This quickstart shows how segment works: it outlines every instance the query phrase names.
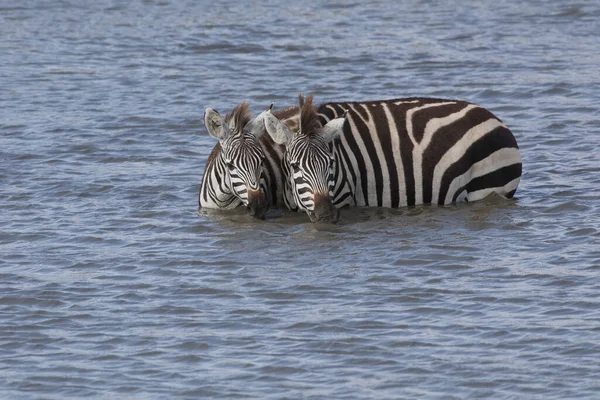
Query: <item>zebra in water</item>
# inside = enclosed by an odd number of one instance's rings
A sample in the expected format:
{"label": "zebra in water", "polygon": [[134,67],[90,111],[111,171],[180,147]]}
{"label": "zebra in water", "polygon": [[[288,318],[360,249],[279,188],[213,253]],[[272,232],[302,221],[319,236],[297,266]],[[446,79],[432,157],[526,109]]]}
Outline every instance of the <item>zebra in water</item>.
{"label": "zebra in water", "polygon": [[218,140],[207,161],[199,192],[198,200],[200,208],[222,209],[231,209],[243,206],[247,207],[249,214],[263,220],[268,208],[283,204],[283,174],[281,170],[281,163],[284,147],[275,143],[269,135],[265,135],[264,117],[267,112],[285,121],[298,113],[296,106],[271,113],[272,106],[253,120],[247,103],[242,102],[223,118],[217,111],[207,107],[204,116],[204,124],[209,134]]}
{"label": "zebra in water", "polygon": [[286,146],[283,167],[287,187],[285,191],[286,203],[306,212],[312,221],[324,220],[336,222],[339,216],[338,207],[354,206],[398,207],[432,203],[441,205],[461,201],[477,201],[495,192],[508,199],[513,197],[519,183],[522,170],[521,158],[516,141],[511,131],[489,111],[477,105],[463,101],[422,98],[410,98],[380,101],[329,103],[314,108],[311,95],[305,99],[300,95],[299,127],[296,133],[272,114],[266,113],[264,120],[266,130],[275,142]]}
{"label": "zebra in water", "polygon": [[265,163],[265,152],[261,144],[261,136],[266,138],[263,121],[264,113],[252,121],[252,115],[248,111],[249,105],[244,101],[223,118],[217,111],[207,108],[204,114],[204,124],[209,134],[218,140],[207,161],[199,192],[199,208],[231,209],[243,206],[247,207],[249,213],[255,217],[263,219],[269,204],[269,162]]}

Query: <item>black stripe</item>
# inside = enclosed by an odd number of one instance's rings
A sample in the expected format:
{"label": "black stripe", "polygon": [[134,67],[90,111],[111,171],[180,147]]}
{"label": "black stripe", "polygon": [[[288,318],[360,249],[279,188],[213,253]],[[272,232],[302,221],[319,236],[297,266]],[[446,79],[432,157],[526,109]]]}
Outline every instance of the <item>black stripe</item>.
{"label": "black stripe", "polygon": [[[397,172],[397,166],[394,159],[394,151],[392,143],[390,124],[395,122],[388,120],[385,110],[387,104],[383,105],[379,104],[375,107],[370,108],[374,119],[375,125],[388,171],[388,180],[390,195],[390,203],[391,207],[398,207],[399,203],[399,184]],[[383,205],[382,197],[383,193],[377,198],[380,202],[379,206]]]}
{"label": "black stripe", "polygon": [[325,116],[329,119],[327,120],[321,116],[319,120],[322,124],[327,122],[333,119],[343,116],[344,112],[348,106],[346,105],[349,103],[328,103],[324,104],[320,104],[316,112]]}
{"label": "black stripe", "polygon": [[[400,105],[390,104],[390,111],[393,117],[393,121],[396,125],[398,133],[401,156],[404,172],[405,188],[399,188],[399,192],[402,189],[406,191],[406,197],[407,205],[411,206],[415,205],[415,187],[413,163],[413,150],[414,146],[408,134],[406,126],[406,111],[415,106],[404,104]],[[391,149],[387,150],[391,152],[397,151],[397,149]]]}
{"label": "black stripe", "polygon": [[442,118],[461,111],[464,108],[469,105],[469,103],[461,102],[457,102],[457,104],[443,104],[436,106],[431,106],[425,109],[419,110],[412,114],[413,126],[413,135],[416,141],[419,143],[423,140],[425,128],[428,122],[435,118]]}
{"label": "black stripe", "polygon": [[270,189],[271,203],[273,205],[277,205],[277,199],[278,183],[275,171],[281,169],[281,159],[278,152],[276,151],[275,146],[278,146],[267,133],[266,135],[261,136],[260,141],[261,146],[268,156],[265,159],[265,169],[267,170],[268,180],[268,185]]}
{"label": "black stripe", "polygon": [[347,192],[343,194],[343,195],[336,199],[337,200],[333,202],[336,206],[344,202],[347,198],[352,196],[352,194],[351,192]]}
{"label": "black stripe", "polygon": [[[312,192],[311,188],[307,187],[302,187],[304,188],[297,189],[297,193],[300,195],[309,193],[313,193]],[[298,184],[299,182],[295,182]],[[300,182],[300,183],[304,183],[302,182]]]}
{"label": "black stripe", "polygon": [[[477,140],[464,152],[462,157],[450,166],[444,173],[440,184],[439,203],[443,203],[448,191],[452,180],[468,171],[474,164],[482,160],[498,150],[505,148],[516,148],[516,141],[510,130],[503,126],[499,126],[494,129]],[[494,187],[506,185],[512,178],[500,184],[496,184]],[[470,188],[468,191],[471,192]]]}
{"label": "black stripe", "polygon": [[317,113],[321,115],[319,115],[319,121],[323,127],[328,121],[329,121],[337,117],[336,113],[328,107],[325,107],[325,105],[320,105],[317,111]]}
{"label": "black stripe", "polygon": [[[345,120],[343,127],[343,131],[344,139],[346,140],[347,146],[356,159],[356,170],[349,161],[349,158],[347,161],[350,168],[357,172],[360,172],[360,187],[362,190],[364,196],[366,196],[367,192],[368,183],[366,173],[365,163],[362,152],[360,150],[354,137],[348,121],[349,120]],[[355,190],[359,190],[358,183],[358,177],[354,175],[355,186]],[[356,192],[354,195],[356,199]]]}
{"label": "black stripe", "polygon": [[346,182],[347,182],[347,178],[345,170],[341,164],[337,163],[334,172],[334,183],[340,182],[340,184],[336,191],[335,187],[334,188],[335,192],[333,193],[332,200],[333,201],[339,197],[346,190],[348,190]]}
{"label": "black stripe", "polygon": [[[343,175],[344,181],[349,183],[346,185],[341,185],[340,190],[343,190],[347,185],[347,190],[350,190],[353,197],[355,198],[355,190],[357,182],[356,174],[352,165],[347,151],[345,147],[343,147],[340,139],[336,139],[334,142],[334,145],[340,156],[339,159],[343,161],[344,165],[348,166],[348,172],[344,166],[339,162],[337,168],[343,170]],[[350,176],[346,175],[349,171]]]}
{"label": "black stripe", "polygon": [[[380,160],[377,153],[375,142],[367,125],[365,125],[365,130],[362,135],[366,145],[368,144],[367,149],[372,162],[376,188],[377,202],[377,206],[380,207],[383,205],[383,193],[384,181],[383,170],[381,166],[384,160]],[[386,136],[384,131],[389,127],[385,120],[381,122],[381,117],[377,118],[375,111],[375,107],[373,107],[373,103],[363,105],[368,110],[364,110],[368,117],[368,111],[370,111],[371,116],[375,129],[377,139],[381,142],[381,139]],[[389,129],[387,135],[389,138]],[[379,118],[379,124],[377,123]]]}
{"label": "black stripe", "polygon": [[214,175],[216,179],[217,183],[219,186],[220,188],[222,182],[221,175],[219,172],[224,172],[224,168],[220,168],[222,169],[219,171],[219,169],[217,165],[215,163],[215,166],[214,166],[217,170]]}
{"label": "black stripe", "polygon": [[501,187],[513,180],[521,176],[522,168],[522,163],[518,163],[504,167],[472,180],[467,184],[467,191],[469,193],[488,188]]}
{"label": "black stripe", "polygon": [[[452,201],[454,204],[457,200],[461,193],[465,191],[466,186],[462,186],[457,190],[453,196]],[[439,200],[438,199],[438,204],[441,205],[443,205],[445,199],[441,199],[441,196]]]}

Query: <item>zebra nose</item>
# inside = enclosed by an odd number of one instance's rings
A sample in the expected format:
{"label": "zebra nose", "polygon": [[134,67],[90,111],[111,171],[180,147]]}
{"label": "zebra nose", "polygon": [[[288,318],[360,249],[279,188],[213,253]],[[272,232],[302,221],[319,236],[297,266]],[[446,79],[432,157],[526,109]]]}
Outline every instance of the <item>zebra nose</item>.
{"label": "zebra nose", "polygon": [[248,190],[248,203],[247,207],[248,213],[252,216],[264,220],[268,205],[264,192],[259,189],[257,190]]}
{"label": "zebra nose", "polygon": [[334,223],[338,222],[339,218],[339,212],[337,208],[332,203],[328,193],[316,193],[314,196],[314,211],[308,214],[312,222],[323,221],[327,222]]}

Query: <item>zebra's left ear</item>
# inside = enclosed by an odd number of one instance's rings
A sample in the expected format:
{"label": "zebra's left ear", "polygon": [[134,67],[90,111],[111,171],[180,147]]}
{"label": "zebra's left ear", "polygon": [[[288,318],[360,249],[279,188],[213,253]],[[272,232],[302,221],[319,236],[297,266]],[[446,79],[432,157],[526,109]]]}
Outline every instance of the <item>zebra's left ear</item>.
{"label": "zebra's left ear", "polygon": [[266,133],[265,122],[265,117],[268,112],[270,114],[273,104],[271,104],[269,108],[261,113],[254,119],[247,124],[244,129],[245,130],[253,134],[257,139],[261,136]]}
{"label": "zebra's left ear", "polygon": [[344,117],[337,118],[330,121],[323,127],[320,134],[327,144],[332,141],[338,137],[343,133],[343,126],[346,119],[344,115]]}
{"label": "zebra's left ear", "polygon": [[294,138],[294,134],[287,126],[271,113],[269,108],[264,114],[264,125],[266,130],[274,141],[279,144],[286,145]]}
{"label": "zebra's left ear", "polygon": [[210,108],[206,108],[204,115],[204,123],[206,128],[210,135],[220,140],[221,141],[228,137],[231,133],[231,131],[228,126],[224,123],[223,119],[219,113],[215,110]]}

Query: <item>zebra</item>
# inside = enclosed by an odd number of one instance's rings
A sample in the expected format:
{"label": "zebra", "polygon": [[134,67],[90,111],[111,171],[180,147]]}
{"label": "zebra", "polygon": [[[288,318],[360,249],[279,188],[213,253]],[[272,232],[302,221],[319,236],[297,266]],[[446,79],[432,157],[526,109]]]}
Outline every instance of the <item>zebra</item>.
{"label": "zebra", "polygon": [[209,134],[219,140],[208,157],[199,191],[198,200],[199,208],[220,209],[227,210],[243,206],[247,208],[249,214],[263,220],[268,209],[282,204],[283,176],[280,168],[284,148],[273,141],[269,135],[265,135],[264,117],[267,112],[283,120],[297,113],[297,108],[293,107],[271,113],[272,106],[253,120],[248,110],[250,106],[244,101],[223,118],[218,112],[211,108],[206,109],[204,115],[204,124]]}
{"label": "zebra", "polygon": [[312,105],[312,95],[305,99],[299,95],[300,111],[298,129],[296,133],[274,115],[267,112],[264,119],[265,128],[274,141],[286,147],[282,168],[286,177],[286,203],[307,213],[312,221],[324,221],[337,222],[339,215],[338,209],[346,206],[399,207],[423,204],[449,204],[462,201],[477,201],[493,193],[512,199],[519,183],[522,171],[522,161],[515,137],[503,122],[486,109],[465,101],[428,98],[403,98],[380,101],[325,103],[317,108]]}

